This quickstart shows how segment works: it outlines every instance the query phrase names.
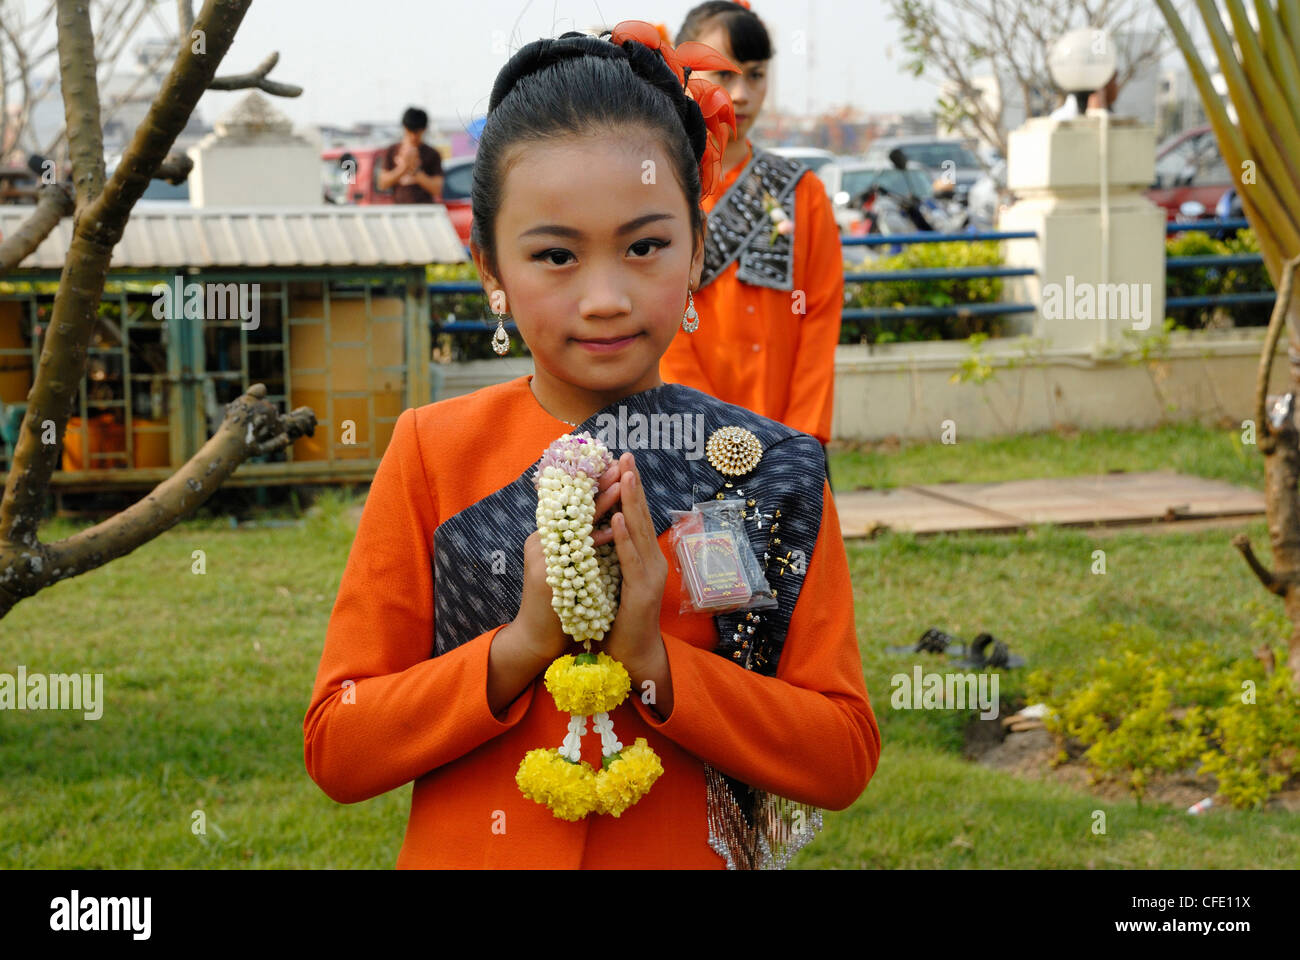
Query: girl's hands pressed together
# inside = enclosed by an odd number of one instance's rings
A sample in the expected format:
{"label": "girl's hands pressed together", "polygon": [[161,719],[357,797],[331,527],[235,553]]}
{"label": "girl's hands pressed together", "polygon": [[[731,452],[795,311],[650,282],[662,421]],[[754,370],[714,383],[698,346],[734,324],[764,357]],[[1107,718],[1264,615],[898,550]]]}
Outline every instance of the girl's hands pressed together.
{"label": "girl's hands pressed together", "polygon": [[[553,591],[547,580],[547,570],[540,532],[534,530],[524,542],[524,579],[520,608],[514,622],[519,625],[525,647],[546,665],[561,655],[574,652],[574,640],[562,630],[561,624],[552,604]],[[594,515],[597,521],[618,502],[620,495],[618,464],[613,464],[598,480]],[[612,539],[613,533],[607,527],[606,530],[593,529],[593,544],[597,546]]]}
{"label": "girl's hands pressed together", "polygon": [[624,468],[621,460],[614,463],[598,478],[595,505],[595,527],[593,531],[593,545],[598,547],[613,540],[614,536],[612,528],[607,524],[599,523],[619,501],[622,493],[620,478]]}
{"label": "girl's hands pressed together", "polygon": [[620,471],[621,509],[612,516],[611,526],[622,575],[619,609],[604,645],[606,653],[624,663],[633,681],[635,694],[646,680],[653,681],[654,696],[649,701],[665,719],[672,711],[671,684],[667,656],[659,626],[659,618],[668,570],[667,561],[659,548],[650,511],[634,456],[630,452],[623,454],[616,466]]}
{"label": "girl's hands pressed together", "polygon": [[[672,711],[671,677],[658,621],[667,574],[667,562],[660,550],[634,456],[629,451],[598,478],[595,516],[598,522],[618,504],[609,524],[593,529],[594,546],[614,541],[621,571],[620,604],[615,620],[600,649],[624,663],[636,690],[654,690],[647,702],[665,719]],[[519,613],[497,635],[490,650],[488,700],[493,713],[500,714],[555,658],[578,650],[571,637],[564,632],[554,609],[540,533],[534,530],[524,542],[524,580]],[[649,679],[654,687],[642,686]]]}
{"label": "girl's hands pressed together", "polygon": [[566,652],[573,640],[562,629],[560,620],[552,605],[552,589],[547,580],[547,568],[540,533],[534,530],[524,541],[524,576],[520,608],[512,625],[519,625],[522,645],[540,661],[547,663]]}

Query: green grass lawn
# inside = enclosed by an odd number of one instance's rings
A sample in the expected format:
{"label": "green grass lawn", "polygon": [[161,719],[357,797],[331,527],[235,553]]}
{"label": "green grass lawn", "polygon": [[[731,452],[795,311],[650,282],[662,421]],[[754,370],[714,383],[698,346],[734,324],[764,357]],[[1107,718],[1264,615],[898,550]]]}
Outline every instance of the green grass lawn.
{"label": "green grass lawn", "polygon": [[[300,526],[232,530],[223,518],[201,517],[173,529],[134,553],[22,602],[0,625],[0,672],[104,672],[108,705],[98,722],[64,711],[5,712],[0,722],[0,867],[392,867],[405,831],[410,786],[356,806],[334,804],[308,778],[302,760],[302,724],[332,605],[353,533],[342,497],[327,494]],[[963,714],[890,709],[890,676],[910,670],[915,658],[887,656],[885,646],[913,643],[929,625],[968,638],[986,629],[1038,667],[1076,665],[1129,646],[1177,655],[1199,640],[1244,657],[1258,644],[1251,601],[1268,601],[1230,543],[1231,529],[1160,536],[1126,532],[1102,539],[1077,530],[1041,527],[1017,536],[962,535],[921,538],[899,533],[849,545],[865,674],[885,741],[880,769],[864,794],[848,811],[826,814],[826,831],[795,860],[801,867],[1293,867],[1300,855],[1300,814],[1215,812],[1200,819],[1161,805],[1107,802],[1055,783],[1021,780],[962,760]],[[964,442],[944,448],[909,447],[894,455],[835,454],[836,489],[851,475],[891,484],[944,479],[992,480],[1107,469],[1177,469],[1258,484],[1256,464],[1240,461],[1227,433],[1182,427],[1158,431]],[[1005,673],[1000,692],[1006,702],[1023,692],[1024,670]],[[60,519],[43,529],[45,540],[68,534],[76,525]],[[1091,574],[1093,549],[1107,551],[1107,574]],[[208,820],[205,837],[191,833],[192,814],[201,809]],[[1091,833],[1096,809],[1107,811],[1107,835]],[[206,552],[206,575],[190,573],[195,549]],[[1264,547],[1263,521],[1245,528]],[[938,658],[924,658],[928,669],[944,670]]]}
{"label": "green grass lawn", "polygon": [[1151,431],[1104,430],[1071,434],[1052,432],[993,439],[962,440],[953,444],[906,441],[896,451],[832,449],[831,470],[836,491],[860,488],[889,488],[921,483],[968,482],[990,483],[1029,478],[1094,474],[1120,470],[1131,472],[1169,470],[1262,489],[1264,480],[1263,458],[1254,446],[1242,444],[1240,431],[1183,423]]}

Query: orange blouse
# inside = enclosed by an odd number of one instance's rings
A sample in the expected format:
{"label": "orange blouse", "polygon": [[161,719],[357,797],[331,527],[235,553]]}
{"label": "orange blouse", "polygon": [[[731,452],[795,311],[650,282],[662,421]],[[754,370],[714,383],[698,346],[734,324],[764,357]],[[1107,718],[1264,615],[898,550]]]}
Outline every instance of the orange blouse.
{"label": "orange blouse", "polygon": [[[775,678],[751,672],[711,652],[719,640],[713,617],[679,611],[680,579],[671,562],[660,621],[673,683],[674,711],[662,722],[634,695],[610,714],[624,744],[644,736],[663,761],[664,773],[648,794],[619,818],[595,815],[568,823],[521,794],[514,777],[528,749],[560,745],[569,717],[558,711],[539,677],[498,717],[487,702],[488,653],[499,626],[432,659],[434,611],[433,538],[439,524],[520,477],[568,427],[540,407],[525,377],[403,412],[374,477],[329,621],[318,673],[304,722],[304,758],[308,773],[327,795],[342,803],[361,802],[415,780],[407,831],[396,865],[400,868],[724,868],[724,860],[708,846],[704,763],[778,796],[840,810],[856,801],[877,767],[880,748],[879,730],[866,692],[854,623],[852,584],[834,502],[825,486],[819,537],[794,609]],[[600,737],[587,736],[582,757],[599,767]],[[666,530],[659,545],[670,556]]]}
{"label": "orange blouse", "polygon": [[[660,371],[663,381],[688,385],[810,434],[824,444],[830,441],[833,400],[835,351],[840,337],[844,279],[841,245],[832,207],[821,180],[811,171],[804,172],[795,188],[793,288],[792,292],[742,283],[737,278],[739,264],[735,260],[716,278],[693,295],[700,323],[694,334],[680,330],[661,359]],[[703,204],[706,213],[737,179],[753,155],[752,143],[745,159],[726,173],[720,190]],[[793,294],[804,292],[803,315]]]}

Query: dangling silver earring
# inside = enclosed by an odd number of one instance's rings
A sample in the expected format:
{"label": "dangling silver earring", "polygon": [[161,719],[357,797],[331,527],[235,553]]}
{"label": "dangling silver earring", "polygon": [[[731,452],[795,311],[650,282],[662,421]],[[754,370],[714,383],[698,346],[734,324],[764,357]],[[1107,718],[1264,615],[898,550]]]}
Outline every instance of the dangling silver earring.
{"label": "dangling silver earring", "polygon": [[498,355],[504,355],[510,350],[510,338],[504,326],[504,318],[499,312],[497,315],[498,322],[498,326],[493,335],[491,343],[494,350]]}
{"label": "dangling silver earring", "polygon": [[699,324],[698,315],[693,300],[693,293],[688,287],[688,306],[682,321],[682,328],[688,333],[693,333],[698,328]]}

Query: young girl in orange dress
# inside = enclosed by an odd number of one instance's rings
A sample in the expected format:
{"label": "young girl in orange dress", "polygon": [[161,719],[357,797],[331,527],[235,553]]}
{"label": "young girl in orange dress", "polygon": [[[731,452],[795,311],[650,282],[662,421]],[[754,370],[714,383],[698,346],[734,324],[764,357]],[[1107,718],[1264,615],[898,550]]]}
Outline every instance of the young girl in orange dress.
{"label": "young girl in orange dress", "polygon": [[844,280],[842,251],[832,207],[820,178],[798,162],[758,149],[747,139],[766,97],[768,64],[773,52],[767,29],[746,3],[712,0],[690,10],[675,42],[698,41],[718,50],[742,68],[741,73],[707,72],[701,76],[726,88],[733,101],[739,134],[722,155],[724,175],[718,197],[705,200],[708,224],[703,275],[696,300],[701,326],[693,336],[678,335],[665,353],[660,368],[664,380],[689,385],[810,434],[824,446],[830,441],[833,400],[835,351],[840,337]]}
{"label": "young girl in orange dress", "polygon": [[[659,376],[659,359],[688,315],[705,253],[701,197],[715,186],[731,107],[724,94],[687,75],[689,65],[719,64],[718,55],[699,47],[677,53],[647,24],[629,20],[600,38],[573,33],[528,44],[511,58],[496,80],[475,166],[472,253],[494,309],[510,311],[535,360],[535,374],[403,412],[374,477],[340,584],[304,726],[305,768],[325,793],[342,804],[365,800],[415,781],[399,868],[754,868],[782,866],[821,826],[820,808],[845,809],[859,797],[877,766],[881,739],[863,680],[846,549],[814,439],[789,427]],[[617,816],[593,814],[569,821],[524,795],[515,777],[525,753],[562,742],[568,722],[544,687],[542,674],[553,660],[576,649],[557,618],[537,521],[536,464],[552,442],[566,435],[600,432],[614,460],[595,485],[596,545],[614,544],[622,579],[616,614],[600,648],[627,668],[633,694],[608,715],[623,742],[644,739],[663,764],[654,788]],[[724,499],[744,517],[743,546],[762,567],[775,606],[713,614],[683,606],[683,575],[670,560],[672,512]],[[601,742],[582,741],[581,760],[601,764]]]}

